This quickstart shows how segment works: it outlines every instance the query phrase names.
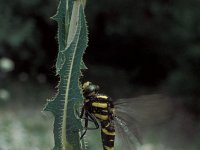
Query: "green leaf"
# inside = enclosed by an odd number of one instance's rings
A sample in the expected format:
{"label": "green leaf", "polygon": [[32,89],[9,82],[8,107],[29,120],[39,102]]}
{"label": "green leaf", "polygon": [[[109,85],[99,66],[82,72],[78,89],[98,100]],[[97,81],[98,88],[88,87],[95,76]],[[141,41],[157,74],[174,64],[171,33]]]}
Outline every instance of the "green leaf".
{"label": "green leaf", "polygon": [[[60,81],[58,85],[58,92],[56,96],[52,100],[48,102],[44,109],[46,111],[50,111],[54,114],[55,118],[54,125],[54,135],[55,143],[54,150],[76,150],[85,149],[84,142],[80,141],[80,137],[82,126],[80,120],[76,118],[75,107],[76,109],[77,105],[83,101],[83,97],[81,92],[79,80],[81,73],[81,69],[86,68],[83,64],[82,58],[88,42],[88,36],[87,38],[88,33],[86,23],[84,12],[84,7],[81,0],[76,0],[73,4],[73,8],[71,14],[67,37],[62,36],[64,35],[59,35],[59,46],[60,44],[56,68],[57,69],[57,73],[60,77]],[[62,0],[59,6],[60,10],[54,18],[58,21],[58,24],[62,25],[59,20],[62,13],[61,6],[63,1]],[[63,42],[65,42],[66,48],[60,50],[60,47],[63,47]],[[63,29],[58,30],[66,33]],[[65,30],[67,30],[66,27],[65,25]]]}
{"label": "green leaf", "polygon": [[65,48],[67,44],[68,35],[70,22],[71,18],[73,4],[73,0],[60,0],[60,1],[56,15],[55,15],[51,18],[56,21],[58,25],[58,31],[57,35],[58,39],[59,47],[58,55],[56,65],[56,72],[58,75],[58,72],[61,68],[65,60],[65,58],[62,52]]}

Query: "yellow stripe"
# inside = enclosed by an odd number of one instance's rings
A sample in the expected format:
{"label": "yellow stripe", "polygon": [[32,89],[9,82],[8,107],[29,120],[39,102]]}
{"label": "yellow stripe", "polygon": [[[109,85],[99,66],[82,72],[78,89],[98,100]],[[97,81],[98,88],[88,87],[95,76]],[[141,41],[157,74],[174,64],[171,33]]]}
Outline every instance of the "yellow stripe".
{"label": "yellow stripe", "polygon": [[82,87],[84,89],[89,86],[90,82],[88,81],[84,83]]}
{"label": "yellow stripe", "polygon": [[89,102],[89,99],[86,99],[83,101],[88,102]]}
{"label": "yellow stripe", "polygon": [[107,135],[115,135],[115,132],[110,132],[104,128],[102,128],[102,132],[106,134]]}
{"label": "yellow stripe", "polygon": [[108,97],[107,96],[99,95],[98,94],[97,98],[107,99]]}
{"label": "yellow stripe", "polygon": [[109,122],[105,127],[107,128],[110,124]]}
{"label": "yellow stripe", "polygon": [[102,110],[102,112],[108,112],[108,110]]}
{"label": "yellow stripe", "polygon": [[108,119],[108,115],[95,114],[94,114],[96,117],[102,120],[107,120]]}
{"label": "yellow stripe", "polygon": [[92,106],[100,108],[107,108],[108,104],[106,103],[102,103],[94,102],[93,101]]}
{"label": "yellow stripe", "polygon": [[105,149],[108,150],[114,150],[114,147],[111,147],[105,146]]}

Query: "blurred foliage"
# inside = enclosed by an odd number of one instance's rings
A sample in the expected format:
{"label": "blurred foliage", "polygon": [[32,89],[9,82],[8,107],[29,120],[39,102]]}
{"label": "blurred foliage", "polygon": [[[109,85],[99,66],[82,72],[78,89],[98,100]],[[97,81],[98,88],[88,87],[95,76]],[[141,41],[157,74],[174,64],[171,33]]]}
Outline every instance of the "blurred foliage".
{"label": "blurred foliage", "polygon": [[[48,59],[48,53],[50,49],[45,50],[45,46],[43,41],[48,41],[48,37],[45,32],[49,32],[50,35],[56,31],[51,30],[52,26],[52,21],[49,19],[51,15],[53,15],[56,10],[57,0],[52,1],[44,0],[34,0],[30,1],[22,0],[8,0],[6,1],[0,1],[0,21],[1,19],[0,26],[0,56],[9,57],[15,61],[16,65],[16,72],[24,71],[29,73],[33,73],[38,71],[40,67],[42,67]],[[51,39],[52,41],[55,39]]]}
{"label": "blurred foliage", "polygon": [[48,120],[48,118],[41,114],[40,110],[42,109],[40,108],[28,109],[24,109],[24,107],[22,108],[17,110],[13,109],[12,111],[1,109],[0,122],[0,149],[2,150],[6,150],[10,149],[15,150],[48,150],[52,147],[53,139],[52,131],[53,129],[52,127],[48,125],[48,123],[52,123]]}
{"label": "blurred foliage", "polygon": [[[86,12],[90,34],[89,35],[90,40],[85,59],[87,65],[92,64],[97,71],[88,71],[89,76],[105,76],[104,70],[99,70],[105,67],[98,67],[104,65],[112,68],[108,74],[114,78],[116,69],[122,70],[126,79],[125,83],[128,83],[137,86],[163,87],[173,94],[178,95],[182,95],[186,98],[185,105],[199,113],[200,108],[199,104],[200,82],[200,73],[199,69],[200,63],[200,1],[198,0],[150,0],[124,0],[123,2],[119,0],[107,0],[93,1],[87,1]],[[13,60],[15,67],[13,76],[23,73],[21,76],[26,75],[24,72],[33,77],[39,73],[45,74],[49,76],[49,81],[53,81],[52,77],[55,73],[54,68],[57,52],[57,44],[55,39],[56,33],[56,24],[49,19],[56,11],[58,0],[46,1],[48,0],[32,0],[28,1],[24,0],[8,0],[5,2],[0,0],[0,19],[2,20],[0,23],[0,57],[7,57]],[[107,89],[112,89],[113,84],[109,84]],[[108,79],[103,80],[99,79],[106,84]],[[120,78],[118,75],[114,80]],[[120,52],[123,48],[123,53]]]}

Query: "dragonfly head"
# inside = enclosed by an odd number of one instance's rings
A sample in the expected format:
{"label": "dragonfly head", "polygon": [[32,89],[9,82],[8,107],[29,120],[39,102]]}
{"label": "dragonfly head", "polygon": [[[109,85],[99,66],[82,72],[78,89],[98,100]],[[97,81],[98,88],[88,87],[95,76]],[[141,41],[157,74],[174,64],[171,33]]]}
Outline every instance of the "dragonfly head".
{"label": "dragonfly head", "polygon": [[82,87],[83,91],[83,92],[84,97],[93,96],[91,95],[97,94],[99,90],[99,86],[97,85],[92,84],[92,83],[88,81],[84,83]]}

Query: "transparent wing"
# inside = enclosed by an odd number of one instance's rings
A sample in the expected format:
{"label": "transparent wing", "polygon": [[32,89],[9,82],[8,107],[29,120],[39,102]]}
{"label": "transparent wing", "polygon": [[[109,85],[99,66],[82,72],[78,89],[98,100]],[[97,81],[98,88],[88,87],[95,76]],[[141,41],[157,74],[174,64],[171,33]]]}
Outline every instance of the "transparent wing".
{"label": "transparent wing", "polygon": [[135,134],[134,136],[133,134],[129,129],[127,125],[124,121],[117,117],[115,117],[115,127],[116,131],[115,148],[117,150],[137,150],[137,148],[139,145],[138,139],[137,141]]}
{"label": "transparent wing", "polygon": [[127,124],[131,124],[135,123],[144,126],[154,124],[167,122],[173,115],[174,109],[172,103],[172,98],[159,94],[155,94],[151,95],[146,95],[134,98],[122,99],[115,100],[114,103],[116,114],[119,118],[124,120]]}
{"label": "transparent wing", "polygon": [[163,95],[158,94],[155,94],[151,95],[146,95],[134,98],[125,99],[121,99],[114,101],[115,111],[116,137],[122,142],[119,142],[121,146],[121,149],[126,150],[136,150],[139,144],[142,144],[142,138],[141,133],[140,131],[144,129],[144,128],[155,124],[164,123],[168,121],[172,117],[173,113],[173,106],[170,98]]}

